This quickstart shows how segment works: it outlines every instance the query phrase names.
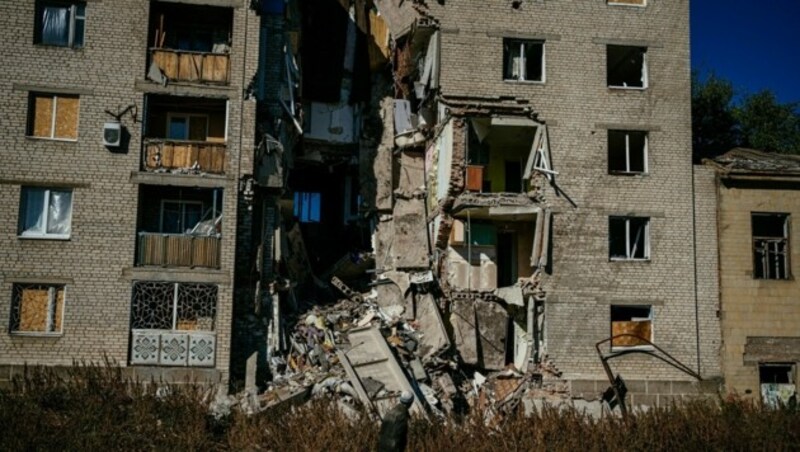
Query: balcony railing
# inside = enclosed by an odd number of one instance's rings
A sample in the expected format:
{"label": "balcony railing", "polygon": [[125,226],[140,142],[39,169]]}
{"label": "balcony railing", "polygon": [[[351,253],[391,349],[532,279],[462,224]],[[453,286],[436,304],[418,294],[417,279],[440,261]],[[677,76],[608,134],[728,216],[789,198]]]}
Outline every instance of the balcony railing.
{"label": "balcony railing", "polygon": [[221,235],[205,236],[196,236],[184,234],[171,234],[139,232],[139,248],[137,266],[188,267],[220,268],[220,253]]}
{"label": "balcony railing", "polygon": [[215,363],[216,345],[216,336],[214,332],[206,331],[185,331],[142,329],[132,329],[130,361],[132,365],[182,366],[201,367],[213,367]]}
{"label": "balcony railing", "polygon": [[150,50],[152,61],[159,67],[164,75],[169,81],[219,84],[226,85],[230,83],[230,72],[229,55],[225,53],[214,53],[158,48]]}
{"label": "balcony railing", "polygon": [[163,170],[172,171],[176,170],[193,171],[216,174],[221,174],[225,173],[226,149],[226,144],[213,142],[160,139],[145,139],[143,161],[144,171],[151,171]]}

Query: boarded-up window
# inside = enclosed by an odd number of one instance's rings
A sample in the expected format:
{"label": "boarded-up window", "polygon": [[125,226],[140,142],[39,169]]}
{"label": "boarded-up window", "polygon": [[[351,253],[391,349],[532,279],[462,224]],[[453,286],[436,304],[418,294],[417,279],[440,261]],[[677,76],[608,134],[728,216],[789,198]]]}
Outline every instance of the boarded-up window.
{"label": "boarded-up window", "polygon": [[606,2],[610,5],[629,5],[642,6],[646,6],[646,0],[609,0]]}
{"label": "boarded-up window", "polygon": [[39,93],[31,93],[29,105],[28,135],[33,137],[53,139],[76,140],[78,136],[79,100],[78,95],[70,95]]}
{"label": "boarded-up window", "polygon": [[65,298],[65,285],[37,284],[13,284],[13,292],[11,326],[11,332],[27,333],[60,334],[62,330]]}
{"label": "boarded-up window", "polygon": [[653,315],[651,306],[627,306],[611,305],[611,325],[612,347],[624,347],[650,345],[645,341],[653,342]]}

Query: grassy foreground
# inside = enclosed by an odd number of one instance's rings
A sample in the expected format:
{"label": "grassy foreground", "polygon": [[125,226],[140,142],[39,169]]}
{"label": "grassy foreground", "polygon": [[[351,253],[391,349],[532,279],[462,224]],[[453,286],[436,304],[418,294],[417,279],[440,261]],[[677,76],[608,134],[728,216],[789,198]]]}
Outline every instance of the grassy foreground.
{"label": "grassy foreground", "polygon": [[[294,408],[277,409],[250,417],[237,413],[217,419],[207,413],[208,392],[198,387],[175,388],[157,393],[154,385],[131,384],[122,378],[117,367],[77,367],[64,377],[43,369],[30,369],[25,378],[18,379],[12,390],[0,390],[0,451],[38,450],[249,450],[302,451],[375,450],[379,426],[365,417],[350,421],[331,401],[319,400]],[[486,427],[480,420],[471,418],[445,422],[414,421],[410,429],[408,450],[441,452],[541,450],[565,451],[608,450],[771,450],[800,450],[800,412],[787,410],[769,411],[739,400],[697,402],[636,414],[625,420],[615,417],[594,420],[577,411],[548,408],[530,417],[511,416],[494,428]]]}

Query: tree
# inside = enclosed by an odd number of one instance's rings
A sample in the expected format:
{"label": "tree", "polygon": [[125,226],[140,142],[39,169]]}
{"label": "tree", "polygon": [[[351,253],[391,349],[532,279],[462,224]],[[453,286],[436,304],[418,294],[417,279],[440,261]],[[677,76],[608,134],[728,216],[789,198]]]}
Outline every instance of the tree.
{"label": "tree", "polygon": [[735,147],[747,147],[763,151],[796,154],[800,154],[800,103],[781,104],[770,90],[764,90],[755,94],[742,96],[739,102],[735,101],[736,91],[730,81],[712,74],[703,78],[695,70],[692,74],[692,110],[693,152],[695,161],[720,155]]}
{"label": "tree", "polygon": [[765,151],[796,154],[800,153],[800,116],[797,103],[780,104],[771,91],[764,90],[753,95],[746,97],[740,106],[735,109],[734,114],[739,124],[742,144],[747,147]]}
{"label": "tree", "polygon": [[720,78],[712,74],[702,80],[698,72],[692,71],[692,114],[693,152],[696,160],[713,157],[721,154],[740,144],[740,140],[737,119],[734,113],[734,106],[733,102],[734,92],[733,86],[730,81]]}

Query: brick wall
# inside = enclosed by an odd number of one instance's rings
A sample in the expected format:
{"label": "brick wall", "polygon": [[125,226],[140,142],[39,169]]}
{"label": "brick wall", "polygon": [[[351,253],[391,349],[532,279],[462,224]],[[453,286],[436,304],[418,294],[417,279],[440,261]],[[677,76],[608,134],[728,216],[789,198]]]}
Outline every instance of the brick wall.
{"label": "brick wall", "polygon": [[[442,6],[430,1],[431,15],[441,22],[441,89],[444,96],[515,97],[526,101],[548,126],[553,167],[561,174],[555,179],[562,193],[559,197],[551,189],[547,198],[554,208],[553,273],[547,277],[546,336],[549,355],[567,379],[599,379],[604,375],[593,345],[610,335],[610,305],[615,304],[648,304],[654,307],[654,341],[691,368],[698,368],[698,321],[701,345],[700,368],[705,375],[718,375],[716,348],[720,336],[715,324],[716,303],[712,285],[714,267],[697,267],[703,290],[696,307],[692,188],[688,1],[650,2],[646,8],[608,5],[602,0],[571,2],[546,0],[523,3],[517,10],[508,2],[461,2]],[[629,214],[651,217],[651,260],[644,262],[610,262],[608,216]],[[635,129],[649,131],[649,174],[629,177],[607,174],[607,135],[609,129]],[[546,79],[544,83],[504,82],[502,74],[503,36],[545,40]],[[609,89],[606,83],[606,47],[606,43],[646,46],[649,84],[645,90]],[[631,356],[615,364],[625,377],[638,379],[683,380],[692,378],[647,356]],[[709,253],[711,242],[705,242],[702,252]]]}
{"label": "brick wall", "polygon": [[[8,46],[4,53],[0,82],[2,116],[0,120],[0,135],[5,143],[0,167],[0,209],[7,213],[0,218],[0,365],[38,364],[69,365],[75,360],[100,361],[105,355],[125,366],[128,359],[131,291],[131,280],[150,277],[155,274],[134,268],[139,186],[131,175],[139,170],[145,93],[166,90],[145,80],[147,56],[149,0],[134,0],[123,2],[87,1],[86,11],[85,46],[81,49],[34,45],[34,0],[0,3],[0,13],[5,19],[0,35]],[[238,174],[252,174],[252,153],[255,130],[255,101],[244,100],[244,89],[257,70],[258,20],[242,1],[221,1],[217,3],[234,7],[230,87],[213,91],[229,99],[228,175],[215,185],[224,189],[223,200],[224,208],[221,271],[206,272],[183,269],[177,273],[165,270],[155,276],[177,281],[220,281],[217,315],[217,370],[226,380],[229,357]],[[15,280],[63,281],[68,284],[63,335],[51,337],[10,336],[9,332],[12,286]],[[25,240],[17,237],[21,185],[47,184],[73,187],[72,233],[69,240]],[[78,136],[76,143],[26,138],[28,92],[32,90],[79,93],[80,97]],[[103,123],[112,119],[104,110],[116,111],[133,104],[138,117],[124,116],[122,122],[132,136],[126,152],[113,152],[102,145]],[[177,94],[204,95],[204,88],[186,88],[175,85],[165,88]],[[164,176],[174,178],[148,182],[155,184],[173,184],[176,176]]]}

